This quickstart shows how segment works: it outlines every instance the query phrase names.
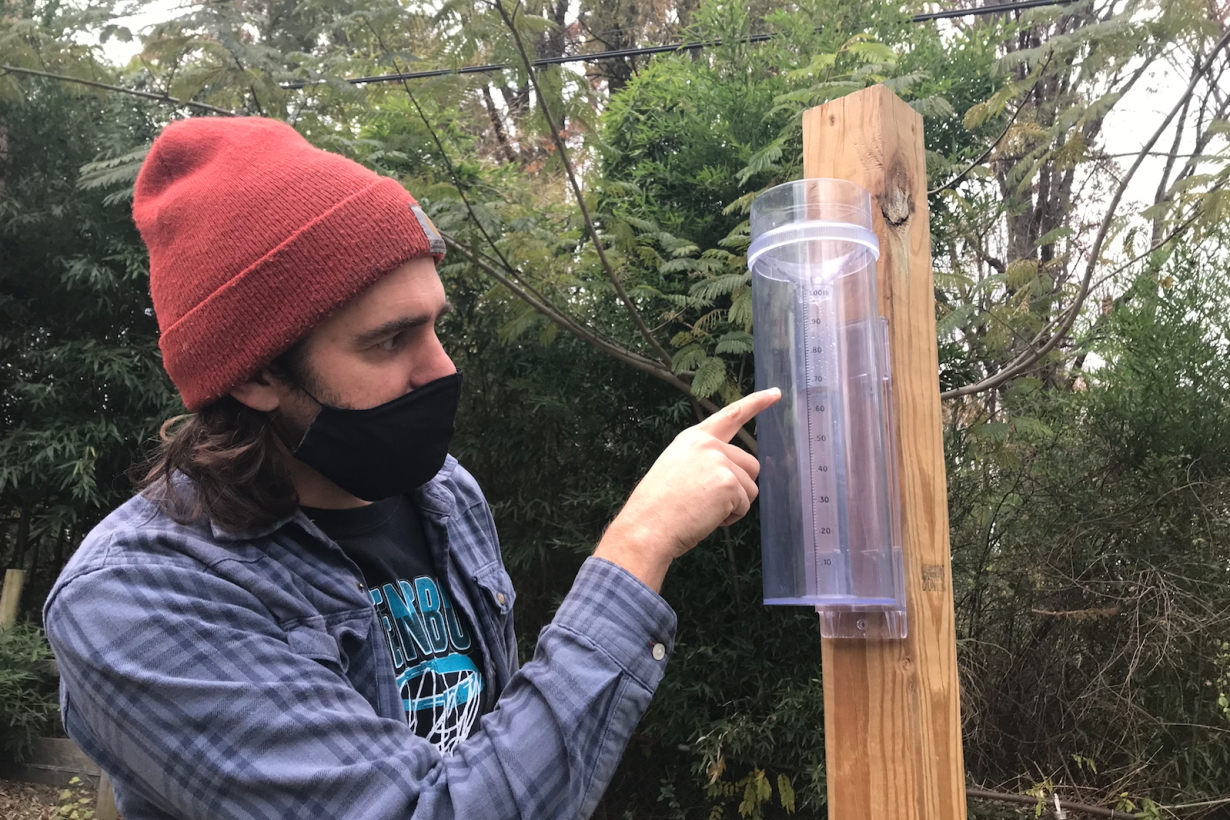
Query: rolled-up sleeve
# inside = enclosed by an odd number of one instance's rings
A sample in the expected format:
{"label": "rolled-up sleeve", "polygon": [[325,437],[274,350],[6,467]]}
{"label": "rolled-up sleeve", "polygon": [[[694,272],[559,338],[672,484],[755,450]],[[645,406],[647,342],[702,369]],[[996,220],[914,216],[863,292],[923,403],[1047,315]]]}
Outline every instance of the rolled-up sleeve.
{"label": "rolled-up sleeve", "polygon": [[542,631],[533,660],[516,673],[476,732],[447,757],[410,731],[404,722],[381,716],[348,681],[340,665],[302,650],[255,595],[191,562],[103,562],[58,584],[46,607],[47,632],[60,664],[65,725],[72,737],[113,777],[130,820],[158,817],[247,820],[299,817],[358,818],[582,818],[592,813],[657,685],[671,651],[676,616],[658,595],[616,565],[592,557],[586,562],[552,622]]}

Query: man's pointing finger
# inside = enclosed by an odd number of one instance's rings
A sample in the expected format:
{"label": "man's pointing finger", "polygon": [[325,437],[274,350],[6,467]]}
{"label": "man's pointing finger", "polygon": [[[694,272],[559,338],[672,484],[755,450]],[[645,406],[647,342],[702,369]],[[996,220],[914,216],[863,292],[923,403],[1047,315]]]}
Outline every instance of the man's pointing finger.
{"label": "man's pointing finger", "polygon": [[725,407],[696,426],[724,442],[730,441],[741,427],[762,411],[778,401],[782,392],[776,387],[750,394],[742,399]]}

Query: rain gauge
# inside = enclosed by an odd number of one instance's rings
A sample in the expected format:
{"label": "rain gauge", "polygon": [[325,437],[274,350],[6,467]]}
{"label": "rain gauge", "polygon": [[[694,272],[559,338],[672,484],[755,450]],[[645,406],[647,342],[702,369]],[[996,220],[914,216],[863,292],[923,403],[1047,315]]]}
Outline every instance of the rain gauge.
{"label": "rain gauge", "polygon": [[905,638],[907,630],[887,326],[877,309],[875,266],[880,250],[873,231],[869,192],[849,181],[808,178],[780,185],[760,194],[751,207],[749,262],[752,278],[757,390],[780,387],[783,399],[757,417],[764,601],[768,605],[813,605],[820,615],[822,636],[833,638]]}

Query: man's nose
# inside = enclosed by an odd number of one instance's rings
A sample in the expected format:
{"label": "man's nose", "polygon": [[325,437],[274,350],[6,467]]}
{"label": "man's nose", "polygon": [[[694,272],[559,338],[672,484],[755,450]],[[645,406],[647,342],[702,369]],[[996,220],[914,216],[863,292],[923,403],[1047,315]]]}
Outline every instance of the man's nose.
{"label": "man's nose", "polygon": [[456,372],[457,368],[447,353],[437,337],[433,334],[430,343],[430,351],[423,362],[423,367],[416,375],[416,388],[435,380],[448,376]]}

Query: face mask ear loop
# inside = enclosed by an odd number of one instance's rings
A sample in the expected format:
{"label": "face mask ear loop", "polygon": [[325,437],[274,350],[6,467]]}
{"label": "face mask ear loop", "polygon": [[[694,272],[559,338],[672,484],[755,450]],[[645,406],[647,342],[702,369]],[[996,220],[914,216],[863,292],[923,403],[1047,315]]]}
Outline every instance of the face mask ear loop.
{"label": "face mask ear loop", "polygon": [[[319,409],[317,415],[322,411],[332,406],[321,401],[303,385],[297,379],[291,378],[284,379],[297,390],[305,395],[318,405]],[[302,444],[307,435],[307,430],[305,429],[299,441],[293,447],[286,440],[286,435],[280,435],[293,455]],[[276,418],[281,409],[279,407],[274,413],[273,418]],[[275,430],[280,428],[285,429],[285,425],[276,425]],[[309,422],[309,430],[311,425]]]}
{"label": "face mask ear loop", "polygon": [[[265,416],[276,434],[293,456],[297,452],[307,435],[308,429],[304,430],[298,441],[292,444],[290,432],[291,426],[281,422],[280,407]],[[283,377],[285,381],[312,400],[319,408],[317,415],[329,406],[322,402],[295,378]]]}
{"label": "face mask ear loop", "polygon": [[278,368],[278,372],[273,374],[277,379],[291,386],[308,397],[322,409],[329,406],[320,400],[302,384],[291,369]]}
{"label": "face mask ear loop", "polygon": [[320,401],[317,397],[296,380],[290,379],[292,380],[288,380],[295,388],[307,396],[322,409],[328,406],[324,402]]}
{"label": "face mask ear loop", "polygon": [[290,426],[284,422],[280,412],[280,407],[265,415],[265,426],[271,429],[275,435],[293,456],[306,436],[306,430],[297,442],[292,442],[292,438]]}
{"label": "face mask ear loop", "polygon": [[[280,407],[265,415],[265,425],[272,428],[276,437],[285,445],[293,456],[302,444],[307,434],[306,428],[297,442],[292,442],[292,436],[293,426],[283,423]],[[328,406],[321,401],[288,373],[278,375],[277,377],[308,397],[322,410]]]}

